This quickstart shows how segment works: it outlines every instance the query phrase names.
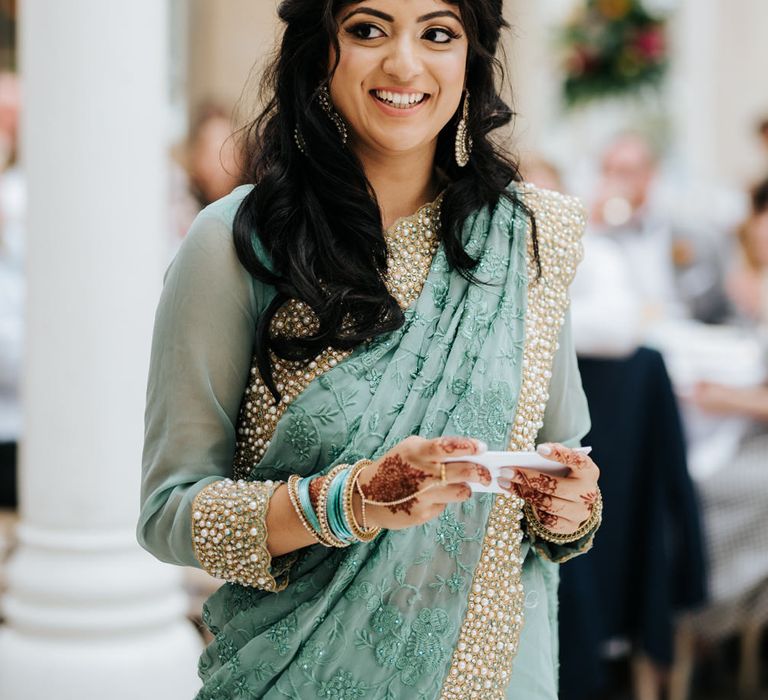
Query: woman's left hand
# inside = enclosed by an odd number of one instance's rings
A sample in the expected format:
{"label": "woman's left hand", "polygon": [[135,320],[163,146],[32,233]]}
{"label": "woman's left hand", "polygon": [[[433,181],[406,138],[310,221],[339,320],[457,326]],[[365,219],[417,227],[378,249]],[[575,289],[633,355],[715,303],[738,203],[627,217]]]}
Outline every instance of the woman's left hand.
{"label": "woman's left hand", "polygon": [[540,523],[553,532],[566,535],[575,532],[591,515],[598,497],[597,484],[600,472],[597,466],[589,456],[556,443],[546,443],[539,446],[537,450],[541,455],[569,467],[570,473],[564,477],[559,477],[529,469],[503,468],[498,482],[501,487],[520,496],[530,503]]}

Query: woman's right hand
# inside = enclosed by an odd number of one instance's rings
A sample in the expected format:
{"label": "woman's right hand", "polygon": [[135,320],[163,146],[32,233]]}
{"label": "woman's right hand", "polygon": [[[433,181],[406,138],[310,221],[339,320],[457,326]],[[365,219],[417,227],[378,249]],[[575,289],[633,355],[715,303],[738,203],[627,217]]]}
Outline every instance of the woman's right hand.
{"label": "woman's right hand", "polygon": [[[471,462],[453,462],[445,464],[445,482],[441,480],[443,458],[447,457],[472,456],[487,451],[486,445],[478,440],[462,437],[442,437],[433,439],[411,436],[401,442],[379,459],[364,468],[357,480],[366,499],[365,512],[367,526],[398,530],[422,524],[440,515],[448,504],[462,502],[471,497],[470,483],[491,484],[491,475],[487,468]],[[354,505],[357,516],[361,517],[361,495],[356,492]],[[383,503],[399,502],[394,505],[370,505],[368,501]]]}

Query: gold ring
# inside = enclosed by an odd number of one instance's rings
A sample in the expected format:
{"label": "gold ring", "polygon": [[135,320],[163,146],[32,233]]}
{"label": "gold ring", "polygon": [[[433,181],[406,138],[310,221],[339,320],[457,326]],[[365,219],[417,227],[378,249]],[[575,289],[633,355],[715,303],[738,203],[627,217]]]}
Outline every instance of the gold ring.
{"label": "gold ring", "polygon": [[442,484],[445,484],[447,479],[446,478],[446,467],[445,463],[440,463],[441,469],[441,474],[440,478]]}

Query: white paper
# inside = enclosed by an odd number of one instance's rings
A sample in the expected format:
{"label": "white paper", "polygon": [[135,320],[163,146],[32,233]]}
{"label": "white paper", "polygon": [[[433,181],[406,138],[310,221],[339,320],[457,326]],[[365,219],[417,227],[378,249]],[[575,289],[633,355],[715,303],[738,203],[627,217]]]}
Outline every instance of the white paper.
{"label": "white paper", "polygon": [[[497,480],[500,475],[500,470],[505,467],[515,469],[528,469],[554,476],[567,476],[571,469],[558,462],[547,458],[536,452],[488,451],[478,455],[474,455],[444,458],[442,461],[446,463],[457,462],[469,462],[479,464],[488,468],[491,474],[492,480],[491,484],[487,486],[477,483],[468,483],[473,491],[479,493],[490,493],[509,494],[509,492],[499,486]],[[592,447],[581,447],[574,450],[583,454],[590,454]]]}

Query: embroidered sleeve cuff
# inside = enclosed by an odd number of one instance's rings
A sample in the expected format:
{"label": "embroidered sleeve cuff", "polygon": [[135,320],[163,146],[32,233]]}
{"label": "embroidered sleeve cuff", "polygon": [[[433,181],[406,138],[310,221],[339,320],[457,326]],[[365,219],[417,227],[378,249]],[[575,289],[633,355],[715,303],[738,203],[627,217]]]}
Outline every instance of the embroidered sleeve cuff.
{"label": "embroidered sleeve cuff", "polygon": [[572,542],[564,544],[549,541],[537,533],[530,527],[526,528],[528,538],[532,547],[537,554],[543,558],[554,563],[563,563],[590,550],[594,543],[595,535],[600,526],[602,518],[599,518],[592,528],[580,538]]}
{"label": "embroidered sleeve cuff", "polygon": [[267,548],[267,536],[266,517],[271,497],[281,482],[222,479],[210,484],[200,491],[194,499],[192,511],[192,535],[194,551],[203,569],[216,578],[272,592],[282,591],[288,585],[288,573],[296,558],[296,554],[289,554],[273,560]]}
{"label": "embroidered sleeve cuff", "polygon": [[543,558],[554,563],[563,563],[569,560],[589,551],[593,545],[595,534],[599,526],[596,526],[594,530],[579,540],[569,544],[556,544],[548,542],[535,536],[530,538],[531,544],[536,553]]}

